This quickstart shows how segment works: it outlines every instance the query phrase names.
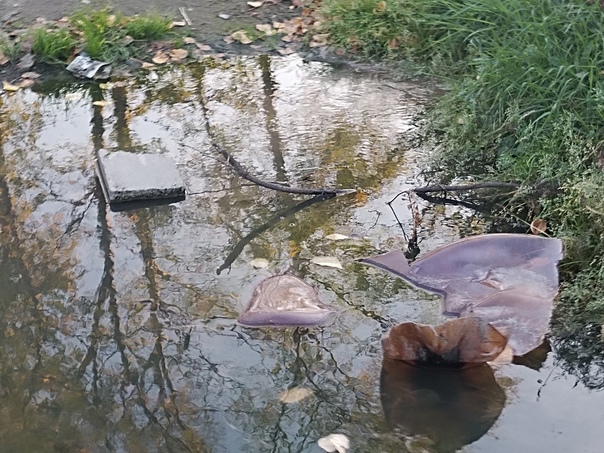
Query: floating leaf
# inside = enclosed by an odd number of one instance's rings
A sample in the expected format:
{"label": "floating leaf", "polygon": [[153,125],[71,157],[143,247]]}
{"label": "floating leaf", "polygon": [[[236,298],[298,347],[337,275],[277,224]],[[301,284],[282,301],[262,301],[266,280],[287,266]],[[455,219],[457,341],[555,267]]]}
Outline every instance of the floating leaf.
{"label": "floating leaf", "polygon": [[326,239],[331,240],[337,241],[349,239],[349,236],[344,235],[336,233],[334,233],[326,236],[325,237]]}
{"label": "floating leaf", "polygon": [[316,256],[311,259],[311,262],[317,265],[342,269],[342,265],[336,257],[324,256],[318,257],[320,256]]}
{"label": "floating leaf", "polygon": [[208,45],[199,43],[195,43],[198,49],[202,51],[212,51],[212,47]]}
{"label": "floating leaf", "polygon": [[35,84],[35,80],[29,79],[24,79],[20,81],[16,84],[21,88],[28,88]]}
{"label": "floating leaf", "polygon": [[312,395],[313,391],[307,388],[297,387],[285,391],[280,394],[279,399],[283,403],[290,404],[299,402]]}
{"label": "floating leaf", "polygon": [[562,258],[562,244],[560,240],[529,235],[511,234],[492,234],[467,238],[438,249],[409,265],[402,251],[398,250],[366,259],[360,261],[388,270],[420,288],[444,295],[444,312],[449,315],[481,317],[498,329],[509,329],[509,344],[517,355],[523,355],[541,344],[548,329],[553,306],[553,300],[558,290],[557,262]]}
{"label": "floating leaf", "polygon": [[100,101],[96,101],[92,102],[92,105],[102,107],[110,105],[110,102],[108,101],[102,100],[98,100]]}
{"label": "floating leaf", "polygon": [[192,37],[185,37],[183,40],[184,43],[187,44],[196,44],[196,39]]}
{"label": "floating leaf", "polygon": [[329,453],[335,452],[340,453],[347,453],[350,447],[350,443],[348,437],[343,434],[335,433],[324,437],[318,440],[318,446]]}
{"label": "floating leaf", "polygon": [[223,41],[228,44],[231,44],[235,41],[233,37],[231,36],[227,36],[223,38]]}
{"label": "floating leaf", "polygon": [[184,49],[174,49],[169,52],[170,59],[171,61],[176,62],[180,62],[184,60],[188,55],[188,51]]}
{"label": "floating leaf", "polygon": [[262,6],[263,4],[263,2],[261,1],[248,1],[247,4],[248,5],[253,8],[258,8]]}
{"label": "floating leaf", "polygon": [[315,289],[302,280],[292,275],[285,274],[268,278],[259,283],[254,290],[246,311],[239,317],[238,322],[243,325],[256,327],[267,326],[309,326],[325,324],[333,318],[335,311],[321,302]]}
{"label": "floating leaf", "polygon": [[29,53],[25,55],[24,55],[16,65],[18,69],[24,70],[29,69],[33,66],[35,61],[34,56],[33,54]]}
{"label": "floating leaf", "polygon": [[6,81],[4,81],[2,82],[4,91],[13,92],[15,92],[21,89],[21,87],[12,84]]}
{"label": "floating leaf", "polygon": [[531,233],[535,235],[545,234],[545,233],[547,229],[547,224],[544,219],[536,218],[531,222],[530,229]]}
{"label": "floating leaf", "polygon": [[450,320],[434,327],[410,322],[402,323],[391,328],[382,339],[382,344],[385,356],[391,359],[400,360],[422,366],[469,366],[486,362],[494,359],[502,353],[507,343],[507,338],[483,319],[471,317]]}
{"label": "floating leaf", "polygon": [[255,258],[249,263],[255,268],[265,268],[269,266],[269,261],[263,258]]}
{"label": "floating leaf", "polygon": [[249,44],[253,42],[251,38],[247,35],[246,31],[242,30],[240,30],[235,32],[230,35],[235,41],[237,41],[242,44]]}
{"label": "floating leaf", "polygon": [[141,66],[142,69],[148,69],[146,70],[155,69],[157,67],[156,65],[148,62],[143,62]]}
{"label": "floating leaf", "polygon": [[153,56],[152,61],[153,63],[158,64],[163,64],[167,63],[170,59],[170,56],[165,53],[162,51],[157,51],[155,55]]}

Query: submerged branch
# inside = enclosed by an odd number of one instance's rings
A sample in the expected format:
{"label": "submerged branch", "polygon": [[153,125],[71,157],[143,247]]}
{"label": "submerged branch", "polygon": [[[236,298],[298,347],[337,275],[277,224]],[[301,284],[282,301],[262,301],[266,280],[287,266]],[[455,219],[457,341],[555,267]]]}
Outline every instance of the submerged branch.
{"label": "submerged branch", "polygon": [[444,185],[438,184],[421,187],[418,187],[411,190],[415,193],[422,194],[436,192],[443,192],[466,191],[485,188],[511,188],[516,189],[520,188],[520,184],[514,183],[494,181],[482,182],[472,184],[458,185]]}
{"label": "submerged branch", "polygon": [[249,181],[266,188],[287,193],[311,195],[342,195],[357,192],[353,189],[330,189],[324,188],[314,189],[291,187],[281,184],[264,181],[250,174],[227,152],[225,148],[217,144],[213,144],[214,148],[226,159],[226,161],[239,176]]}

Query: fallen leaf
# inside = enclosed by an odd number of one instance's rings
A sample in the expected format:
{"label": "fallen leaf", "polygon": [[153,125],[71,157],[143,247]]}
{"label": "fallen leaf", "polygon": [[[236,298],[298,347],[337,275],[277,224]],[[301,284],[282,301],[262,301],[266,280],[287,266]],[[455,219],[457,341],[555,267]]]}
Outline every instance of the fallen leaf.
{"label": "fallen leaf", "polygon": [[378,12],[382,12],[386,10],[387,8],[387,6],[386,1],[382,0],[375,5],[374,11]]}
{"label": "fallen leaf", "polygon": [[20,90],[21,87],[12,84],[6,81],[3,81],[3,87],[4,91],[11,92],[16,92],[16,91]]}
{"label": "fallen leaf", "polygon": [[231,44],[235,41],[233,37],[231,36],[227,36],[223,38],[223,41],[228,44]]}
{"label": "fallen leaf", "polygon": [[265,268],[269,266],[269,261],[263,258],[254,258],[250,263],[253,267],[258,269],[261,268]]}
{"label": "fallen leaf", "polygon": [[155,69],[157,66],[155,64],[147,62],[143,62],[141,65],[142,70],[143,69],[147,69],[149,70],[151,69]]}
{"label": "fallen leaf", "polygon": [[280,22],[274,21],[272,24],[275,29],[279,30],[283,28],[285,26],[283,22]]}
{"label": "fallen leaf", "polygon": [[35,84],[35,80],[29,79],[24,79],[17,83],[17,85],[21,88],[28,88]]}
{"label": "fallen leaf", "polygon": [[102,107],[110,105],[110,102],[108,101],[102,100],[98,100],[100,101],[96,101],[92,102],[92,105]]}
{"label": "fallen leaf", "polygon": [[21,77],[24,79],[36,79],[40,77],[40,74],[39,74],[35,72],[26,72],[21,75]]}
{"label": "fallen leaf", "polygon": [[331,240],[337,241],[342,240],[349,239],[349,237],[348,236],[336,233],[335,233],[325,236],[326,239]]}
{"label": "fallen leaf", "polygon": [[318,257],[320,256],[316,256],[311,259],[311,262],[317,265],[342,269],[343,268],[341,264],[337,258],[336,257],[324,256]]}
{"label": "fallen leaf", "polygon": [[320,301],[317,291],[311,286],[299,278],[288,274],[284,274],[271,277],[260,282],[255,288],[247,308],[243,314],[238,318],[238,322],[243,325],[253,327],[274,326],[278,327],[323,325],[331,320],[335,314],[334,310]]}
{"label": "fallen leaf", "polygon": [[397,38],[393,38],[389,41],[388,46],[388,48],[392,50],[395,49],[396,49],[399,47],[399,43]]}
{"label": "fallen leaf", "polygon": [[328,43],[328,34],[317,34],[312,36],[312,40],[309,44],[310,47],[322,47],[327,45]]}
{"label": "fallen leaf", "polygon": [[284,47],[286,48],[281,48],[277,49],[277,52],[282,55],[284,56],[289,55],[295,52],[291,47]]}
{"label": "fallen leaf", "polygon": [[115,24],[116,20],[116,15],[112,15],[114,14],[107,16],[107,20],[106,22],[107,26],[111,27]]}
{"label": "fallen leaf", "polygon": [[335,452],[340,453],[346,453],[350,447],[350,443],[348,437],[343,434],[335,433],[324,437],[318,440],[318,446],[329,453]]}
{"label": "fallen leaf", "polygon": [[20,69],[29,69],[33,66],[35,61],[34,56],[33,54],[28,53],[20,59],[16,66]]}
{"label": "fallen leaf", "polygon": [[281,40],[288,43],[292,42],[295,38],[291,35],[283,35],[285,36],[281,37]]}
{"label": "fallen leaf", "polygon": [[313,391],[307,388],[297,387],[285,391],[280,394],[279,399],[283,403],[290,404],[299,402],[312,395]]}
{"label": "fallen leaf", "polygon": [[10,61],[8,57],[6,57],[0,50],[0,66],[3,65],[4,65]]}
{"label": "fallen leaf", "polygon": [[258,8],[262,6],[263,4],[263,2],[261,1],[248,1],[247,4],[248,5],[253,8]]}
{"label": "fallen leaf", "polygon": [[171,27],[183,27],[187,25],[185,21],[173,21],[171,25],[173,26]]}
{"label": "fallen leaf", "polygon": [[196,43],[195,43],[198,49],[202,51],[212,51],[212,47],[206,44]]}
{"label": "fallen leaf", "polygon": [[185,37],[183,40],[184,43],[187,44],[196,44],[196,42],[195,38],[191,37]]}
{"label": "fallen leaf", "polygon": [[244,30],[240,30],[231,34],[230,36],[235,40],[242,44],[249,44],[253,42],[252,40],[247,34]]}
{"label": "fallen leaf", "polygon": [[133,41],[134,43],[134,39],[132,36],[128,35],[126,35],[121,41],[121,45],[124,46],[124,47],[130,45]]}
{"label": "fallen leaf", "polygon": [[154,56],[152,59],[152,62],[158,64],[163,64],[167,63],[170,59],[169,55],[168,55],[162,51],[158,51]]}
{"label": "fallen leaf", "polygon": [[271,36],[276,34],[277,32],[272,26],[271,24],[258,24],[254,27],[259,31],[262,32],[267,36]]}
{"label": "fallen leaf", "polygon": [[545,233],[547,229],[547,224],[544,220],[539,218],[535,218],[531,223],[530,226],[530,230],[532,234],[536,235],[545,234]]}
{"label": "fallen leaf", "polygon": [[170,59],[171,61],[176,62],[180,62],[184,60],[188,55],[188,51],[184,49],[174,49],[169,52]]}

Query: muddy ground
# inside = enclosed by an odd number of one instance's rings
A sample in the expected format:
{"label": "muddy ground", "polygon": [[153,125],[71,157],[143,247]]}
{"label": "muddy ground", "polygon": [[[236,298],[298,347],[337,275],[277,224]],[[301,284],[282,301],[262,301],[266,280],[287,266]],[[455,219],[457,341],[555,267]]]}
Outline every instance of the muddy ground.
{"label": "muddy ground", "polygon": [[[139,13],[156,12],[170,16],[177,20],[183,20],[179,8],[184,8],[192,23],[191,28],[197,34],[205,37],[209,40],[215,40],[239,28],[264,22],[270,19],[275,20],[299,15],[300,8],[293,7],[292,2],[288,0],[268,0],[259,8],[253,8],[247,5],[247,0],[123,0],[115,1],[77,0],[0,0],[0,19],[3,23],[9,21],[18,21],[25,25],[32,23],[38,18],[57,19],[83,8],[99,9],[108,6],[113,7],[125,14],[130,15]],[[227,20],[220,18],[219,14],[225,14],[231,16]]]}

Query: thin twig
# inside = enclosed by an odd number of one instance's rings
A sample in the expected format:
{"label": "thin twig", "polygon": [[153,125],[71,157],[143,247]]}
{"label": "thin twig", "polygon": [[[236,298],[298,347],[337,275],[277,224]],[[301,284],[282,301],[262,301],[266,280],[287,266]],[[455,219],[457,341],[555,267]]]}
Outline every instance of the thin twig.
{"label": "thin twig", "polygon": [[412,191],[419,194],[421,193],[442,192],[465,191],[486,188],[512,188],[516,189],[520,187],[520,184],[514,183],[492,181],[490,182],[484,182],[462,185],[444,185],[438,184],[415,188]]}
{"label": "thin twig", "polygon": [[184,7],[179,7],[179,11],[184,19],[188,26],[192,26],[192,22],[189,17]]}
{"label": "thin twig", "polygon": [[225,148],[217,144],[213,144],[213,146],[226,160],[226,161],[237,174],[241,177],[260,186],[274,190],[287,193],[311,195],[319,195],[323,196],[330,195],[342,195],[356,192],[356,189],[329,189],[325,188],[313,189],[290,187],[281,184],[264,181],[250,174],[227,152]]}

